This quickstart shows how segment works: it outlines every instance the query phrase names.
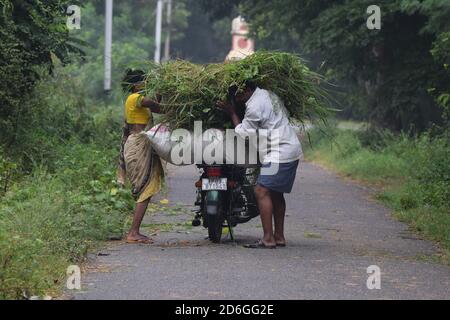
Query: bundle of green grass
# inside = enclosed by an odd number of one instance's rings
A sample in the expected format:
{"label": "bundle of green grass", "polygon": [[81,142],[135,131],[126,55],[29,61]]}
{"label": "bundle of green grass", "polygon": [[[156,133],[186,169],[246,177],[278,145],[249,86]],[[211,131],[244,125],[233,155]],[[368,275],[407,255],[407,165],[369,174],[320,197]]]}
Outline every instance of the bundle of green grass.
{"label": "bundle of green grass", "polygon": [[300,123],[321,121],[325,122],[331,110],[328,106],[327,94],[321,87],[322,79],[319,75],[311,71],[300,57],[294,54],[279,52],[258,52],[239,61],[217,64],[199,65],[181,60],[152,65],[146,77],[145,95],[152,96],[158,94],[162,97],[161,104],[164,114],[162,121],[168,124],[172,128],[192,129],[194,121],[203,121],[203,129],[212,128],[226,128],[231,126],[226,115],[215,107],[216,101],[225,101],[229,99],[228,94],[230,86],[237,86],[241,91],[245,86],[246,81],[251,81],[261,88],[272,91],[282,99],[291,119],[295,119]]}

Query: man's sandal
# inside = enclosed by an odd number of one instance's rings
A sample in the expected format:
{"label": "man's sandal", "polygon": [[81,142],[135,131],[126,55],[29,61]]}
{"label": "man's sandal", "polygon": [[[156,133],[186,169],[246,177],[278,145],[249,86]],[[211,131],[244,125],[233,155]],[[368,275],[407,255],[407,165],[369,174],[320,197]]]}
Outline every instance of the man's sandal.
{"label": "man's sandal", "polygon": [[269,246],[265,244],[264,243],[262,240],[260,240],[253,244],[248,244],[244,245],[245,248],[254,249],[276,249],[276,245],[273,245]]}

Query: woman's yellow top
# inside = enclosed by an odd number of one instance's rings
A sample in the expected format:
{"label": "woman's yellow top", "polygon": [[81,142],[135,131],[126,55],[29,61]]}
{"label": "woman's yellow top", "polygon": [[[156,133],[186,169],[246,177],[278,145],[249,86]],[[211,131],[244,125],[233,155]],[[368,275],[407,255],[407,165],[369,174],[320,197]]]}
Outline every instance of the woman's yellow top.
{"label": "woman's yellow top", "polygon": [[135,93],[130,95],[127,99],[125,103],[125,116],[127,124],[142,124],[146,125],[150,121],[151,115],[151,111],[147,108],[141,106],[141,101],[142,97],[139,93]]}

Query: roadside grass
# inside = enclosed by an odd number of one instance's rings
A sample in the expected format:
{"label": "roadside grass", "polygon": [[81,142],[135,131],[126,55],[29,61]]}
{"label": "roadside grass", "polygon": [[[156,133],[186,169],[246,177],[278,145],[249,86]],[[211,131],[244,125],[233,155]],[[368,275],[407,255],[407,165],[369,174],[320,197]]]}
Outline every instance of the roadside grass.
{"label": "roadside grass", "polygon": [[55,295],[64,283],[66,270],[69,265],[81,263],[89,250],[98,246],[104,240],[122,235],[127,219],[127,213],[132,210],[133,201],[128,190],[120,189],[114,181],[115,173],[112,159],[116,159],[114,150],[102,148],[95,144],[81,144],[76,141],[72,141],[59,150],[60,154],[56,171],[51,173],[44,167],[35,167],[32,175],[24,177],[20,182],[13,185],[1,200],[0,207],[0,299],[21,299],[32,296]]}
{"label": "roadside grass", "polygon": [[313,129],[310,133],[311,145],[305,141],[305,153],[306,159],[320,164],[334,171],[361,182],[369,184],[377,189],[377,198],[393,210],[394,217],[408,224],[425,238],[437,241],[442,249],[441,261],[450,265],[450,147],[446,133],[434,135],[424,134],[418,137],[410,137],[404,134],[395,135],[388,131],[364,127],[348,129],[339,129],[343,126],[333,125],[327,129]]}
{"label": "roadside grass", "polygon": [[27,101],[26,111],[18,120],[18,129],[13,132],[6,132],[4,137],[8,144],[0,145],[0,299],[26,299],[32,296],[58,295],[65,284],[67,266],[82,263],[89,251],[103,245],[105,240],[120,238],[129,222],[134,203],[129,189],[122,189],[115,183],[122,121],[121,105],[93,99],[86,96],[85,83],[67,73],[63,68],[56,68],[53,77],[44,76],[34,92]]}

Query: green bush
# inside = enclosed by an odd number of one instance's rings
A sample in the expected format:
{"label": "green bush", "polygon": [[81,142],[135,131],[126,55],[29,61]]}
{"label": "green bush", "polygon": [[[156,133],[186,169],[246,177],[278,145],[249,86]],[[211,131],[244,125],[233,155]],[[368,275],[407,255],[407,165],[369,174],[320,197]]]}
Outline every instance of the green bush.
{"label": "green bush", "polygon": [[65,13],[68,6],[81,3],[77,0],[72,1],[64,0],[30,1],[9,0],[0,0],[0,72],[2,76],[0,80],[0,99],[2,103],[0,110],[0,144],[14,142],[16,133],[18,129],[18,121],[23,115],[32,114],[32,104],[26,103],[43,73],[47,74],[53,67],[54,60],[58,59],[68,63],[70,54],[81,52],[70,40],[69,32],[65,26]]}
{"label": "green bush", "polygon": [[77,77],[72,77],[65,68],[59,66],[54,71],[54,76],[44,76],[37,85],[32,97],[27,102],[30,112],[22,114],[18,121],[17,129],[14,135],[13,143],[9,144],[4,150],[10,159],[18,165],[20,170],[30,174],[35,166],[45,165],[50,172],[54,172],[61,153],[57,149],[67,144],[70,139],[76,139],[81,143],[87,143],[94,142],[99,145],[104,146],[119,145],[122,122],[122,107],[119,103],[114,106],[107,105],[104,101],[87,96],[85,92],[87,84]]}
{"label": "green bush", "polygon": [[344,130],[339,132],[336,136],[335,145],[334,143],[335,151],[334,149],[335,158],[338,159],[342,158],[347,159],[355,154],[360,151],[362,147],[360,141],[357,136],[353,135],[352,131]]}
{"label": "green bush", "polygon": [[17,164],[13,162],[10,161],[6,156],[5,152],[4,152],[2,147],[0,145],[0,197],[5,194],[7,190],[17,172]]}
{"label": "green bush", "polygon": [[115,181],[114,160],[116,150],[101,149],[96,145],[87,145],[71,141],[58,150],[61,154],[54,174],[49,174],[45,168],[35,168],[32,175],[25,178],[10,189],[2,200],[0,207],[0,298],[20,298],[24,291],[34,295],[43,294],[61,281],[65,274],[65,270],[70,264],[80,262],[88,251],[99,241],[122,235],[127,215],[133,208],[133,200],[129,191],[119,188]]}
{"label": "green bush", "polygon": [[441,208],[450,208],[450,145],[449,141],[446,137],[436,138],[431,140],[427,137],[425,137],[419,146],[421,148],[422,156],[421,160],[412,171],[414,172],[413,177],[418,183],[421,189],[423,196],[423,204]]}
{"label": "green bush", "polygon": [[369,149],[362,149],[354,153],[351,156],[339,161],[340,166],[344,172],[354,176],[355,178],[366,179],[370,181],[384,179],[393,179],[395,178],[400,179],[404,177],[404,173],[406,169],[406,165],[403,159],[399,158],[392,154],[381,152],[375,152]]}
{"label": "green bush", "polygon": [[368,126],[365,130],[356,131],[356,135],[361,144],[362,147],[367,148],[374,150],[379,150],[384,148],[390,144],[394,140],[394,136],[392,132],[387,129],[384,129],[372,126]]}
{"label": "green bush", "polygon": [[45,77],[39,82],[33,95],[28,101],[30,113],[23,114],[19,121],[13,144],[1,148],[0,153],[0,206],[0,299],[21,298],[32,295],[42,295],[60,286],[65,276],[65,270],[69,265],[82,261],[89,249],[112,236],[119,237],[123,234],[128,215],[134,205],[130,192],[119,187],[115,181],[122,121],[121,106],[114,107],[86,96],[84,83],[68,74],[66,69],[57,68],[53,77]]}

